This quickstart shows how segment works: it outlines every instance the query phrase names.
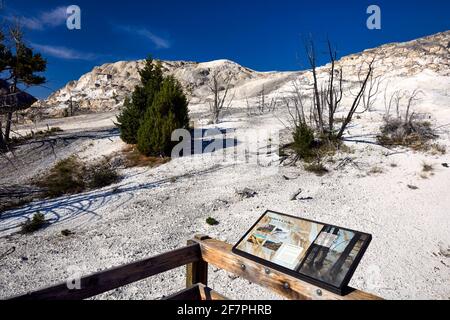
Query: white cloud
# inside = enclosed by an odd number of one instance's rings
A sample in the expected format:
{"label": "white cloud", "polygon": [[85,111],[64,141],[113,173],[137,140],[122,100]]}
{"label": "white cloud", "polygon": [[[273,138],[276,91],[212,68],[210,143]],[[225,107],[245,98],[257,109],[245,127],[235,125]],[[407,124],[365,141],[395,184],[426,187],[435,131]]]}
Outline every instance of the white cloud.
{"label": "white cloud", "polygon": [[83,60],[90,61],[98,59],[100,56],[96,54],[83,52],[60,46],[42,45],[43,44],[32,43],[31,45],[40,52],[48,55],[54,57],[67,60]]}
{"label": "white cloud", "polygon": [[67,17],[67,7],[58,7],[54,9],[53,10],[41,13],[40,18],[41,22],[45,25],[47,25],[53,27],[65,24]]}
{"label": "white cloud", "polygon": [[171,45],[170,41],[159,36],[155,34],[149,30],[145,28],[134,27],[126,26],[120,26],[122,27],[118,27],[118,30],[133,34],[138,35],[149,40],[155,45],[157,49],[167,49],[171,47]]}
{"label": "white cloud", "polygon": [[65,24],[67,18],[66,7],[61,6],[51,10],[42,12],[34,17],[27,17],[23,16],[11,15],[4,17],[9,21],[18,22],[28,29],[33,30],[37,30],[41,31],[46,29],[48,27],[56,27]]}

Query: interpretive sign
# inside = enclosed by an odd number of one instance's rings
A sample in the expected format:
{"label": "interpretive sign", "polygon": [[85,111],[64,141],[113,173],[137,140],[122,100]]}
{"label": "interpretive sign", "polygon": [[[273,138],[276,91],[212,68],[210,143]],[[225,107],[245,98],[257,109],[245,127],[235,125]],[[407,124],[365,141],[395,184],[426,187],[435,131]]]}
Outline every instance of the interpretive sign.
{"label": "interpretive sign", "polygon": [[364,233],[271,211],[267,211],[237,244],[233,248],[233,252],[257,262],[339,294],[345,294],[345,290],[353,274],[372,238],[369,234]]}

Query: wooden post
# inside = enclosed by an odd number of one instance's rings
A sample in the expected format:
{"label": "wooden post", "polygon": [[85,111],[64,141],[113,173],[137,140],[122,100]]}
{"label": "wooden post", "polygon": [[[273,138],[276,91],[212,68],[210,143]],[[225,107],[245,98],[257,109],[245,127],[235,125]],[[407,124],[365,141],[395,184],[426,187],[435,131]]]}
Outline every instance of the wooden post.
{"label": "wooden post", "polygon": [[61,283],[58,285],[32,292],[12,298],[11,300],[77,300],[86,299],[97,295],[150,277],[185,265],[194,262],[201,260],[201,252],[198,244],[190,244],[192,245],[165,253],[143,260],[114,268],[80,278],[81,289],[69,289],[67,283]]}
{"label": "wooden post", "polygon": [[[207,286],[208,274],[208,263],[203,260],[200,260],[186,265],[186,287],[189,288],[200,283]],[[203,235],[196,235],[194,240],[188,240],[187,243],[188,245],[197,244],[197,241],[203,241],[211,238],[207,236]]]}
{"label": "wooden post", "polygon": [[204,261],[220,269],[224,270],[268,289],[286,298],[293,300],[380,300],[381,298],[371,294],[351,288],[348,289],[349,292],[343,296],[338,295],[288,275],[264,266],[252,260],[236,255],[232,251],[232,245],[226,243],[221,241],[202,236],[199,240],[198,236],[192,240],[200,245],[201,251],[201,257],[200,261]]}

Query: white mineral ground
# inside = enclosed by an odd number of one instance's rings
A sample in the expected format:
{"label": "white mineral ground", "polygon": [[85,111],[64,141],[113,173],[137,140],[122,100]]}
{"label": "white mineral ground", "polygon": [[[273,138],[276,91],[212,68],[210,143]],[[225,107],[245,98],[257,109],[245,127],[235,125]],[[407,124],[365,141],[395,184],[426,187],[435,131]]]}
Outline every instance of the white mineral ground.
{"label": "white mineral ground", "polygon": [[[354,120],[346,134],[347,140],[363,140],[367,142],[346,141],[353,153],[337,153],[334,163],[325,163],[331,172],[321,177],[305,171],[300,163],[296,166],[281,166],[275,170],[266,164],[278,159],[275,154],[262,157],[264,165],[227,163],[210,156],[197,155],[176,159],[156,168],[120,169],[123,179],[117,184],[95,191],[49,200],[38,200],[24,207],[2,213],[0,219],[0,299],[64,281],[75,268],[84,275],[172,250],[185,245],[187,240],[200,233],[234,244],[267,209],[367,232],[373,235],[373,240],[349,285],[389,299],[450,299],[450,196],[450,170],[441,164],[450,162],[449,154],[436,155],[399,148],[390,150],[372,143],[379,130],[384,112],[383,92],[379,92],[374,109]],[[0,182],[7,184],[22,183],[53,165],[57,161],[75,153],[88,162],[119,151],[125,146],[114,127],[115,110],[70,118],[43,120],[36,127],[62,127],[61,137],[71,137],[51,148],[28,147],[18,151],[13,165],[2,160]],[[389,90],[419,88],[424,92],[415,107],[415,111],[430,113],[434,127],[450,125],[449,77],[426,67],[413,75],[391,76]],[[218,127],[239,129],[237,150],[241,150],[244,144],[240,139],[253,129],[281,129],[282,141],[289,139],[289,134],[279,119],[288,119],[286,110],[282,106],[274,113],[249,116],[245,113],[246,101],[238,98]],[[97,297],[107,299],[157,299],[183,289],[186,269],[181,268],[110,292]],[[275,299],[279,297],[254,284],[210,267],[209,286],[232,299]],[[17,234],[21,223],[38,211],[45,214],[52,225],[31,235]],[[190,107],[192,118],[200,124],[207,122],[207,105],[192,103]],[[436,142],[450,149],[448,126],[439,130],[440,135]],[[268,89],[271,97],[282,96],[290,87],[287,83]],[[423,162],[434,165],[434,172],[427,179],[421,178]],[[243,199],[237,193],[247,187],[257,192],[256,197]],[[304,197],[312,197],[308,201],[290,200],[300,188]],[[212,216],[221,223],[210,227],[204,220]],[[345,158],[352,158],[355,165],[338,166]],[[60,234],[65,228],[76,233],[66,238]],[[375,167],[383,168],[381,173],[369,173]],[[18,129],[25,132],[31,128],[25,126]],[[15,247],[15,252],[1,256]],[[346,97],[343,105],[347,105],[350,97]],[[418,186],[415,191],[408,185]]]}

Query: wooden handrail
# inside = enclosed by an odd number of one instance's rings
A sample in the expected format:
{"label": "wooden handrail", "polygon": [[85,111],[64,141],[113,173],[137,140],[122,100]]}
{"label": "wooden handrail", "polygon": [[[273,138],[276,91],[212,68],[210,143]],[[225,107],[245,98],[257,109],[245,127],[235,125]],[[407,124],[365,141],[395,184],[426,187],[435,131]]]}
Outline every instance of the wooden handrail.
{"label": "wooden handrail", "polygon": [[216,267],[227,271],[268,289],[284,297],[294,300],[381,300],[381,298],[365,292],[350,288],[348,294],[344,296],[338,295],[293,277],[267,267],[245,258],[232,253],[232,246],[224,242],[212,239],[206,236],[196,236],[195,242],[199,244],[201,248],[202,260]]}
{"label": "wooden handrail", "polygon": [[186,283],[188,288],[197,287],[202,288],[207,285],[208,269],[208,264],[227,271],[264,287],[284,297],[294,300],[381,300],[377,296],[361,291],[349,288],[349,293],[343,297],[288,275],[264,266],[256,262],[232,253],[232,246],[227,243],[212,239],[206,236],[197,236],[192,240],[188,240],[188,246],[150,258],[86,276],[80,278],[80,289],[69,289],[66,282],[58,285],[32,292],[12,298],[11,300],[77,300],[86,299],[135,282],[185,265],[187,266]]}
{"label": "wooden handrail", "polygon": [[80,300],[89,298],[152,276],[201,260],[201,252],[198,244],[191,244],[191,245],[166,253],[126,265],[118,267],[81,278],[81,288],[70,290],[65,282],[61,284],[12,298],[11,300]]}

